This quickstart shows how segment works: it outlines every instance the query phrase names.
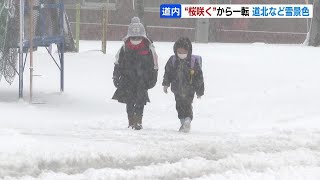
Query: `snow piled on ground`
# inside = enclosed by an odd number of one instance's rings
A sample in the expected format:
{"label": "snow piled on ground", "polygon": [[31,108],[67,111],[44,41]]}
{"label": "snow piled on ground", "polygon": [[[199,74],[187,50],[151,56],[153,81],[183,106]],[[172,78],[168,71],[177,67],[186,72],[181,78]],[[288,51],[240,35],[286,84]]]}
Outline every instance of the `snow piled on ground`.
{"label": "snow piled on ground", "polygon": [[103,55],[99,50],[100,42],[81,41],[81,53],[67,53],[65,62],[66,70],[65,93],[59,93],[59,70],[42,49],[35,53],[35,74],[42,75],[35,77],[33,104],[28,102],[28,66],[25,75],[25,100],[17,100],[17,79],[11,87],[2,80],[0,84],[0,180],[53,180],[152,179],[182,179],[249,180],[253,179],[270,180],[320,180],[320,87],[319,83],[320,71],[320,62],[317,58],[318,48],[295,45],[241,44],[194,44],[194,54],[202,54],[206,91],[201,100],[194,99],[194,119],[191,132],[187,134],[177,132],[180,123],[176,114],[173,94],[163,94],[161,85],[164,65],[172,53],[173,43],[155,43],[160,59],[159,81],[156,87],[148,92],[152,102],[146,106],[143,123],[145,128],[141,131],[126,129],[127,123],[124,105],[111,100],[114,90],[112,78],[114,56],[122,42],[108,42],[107,54]]}

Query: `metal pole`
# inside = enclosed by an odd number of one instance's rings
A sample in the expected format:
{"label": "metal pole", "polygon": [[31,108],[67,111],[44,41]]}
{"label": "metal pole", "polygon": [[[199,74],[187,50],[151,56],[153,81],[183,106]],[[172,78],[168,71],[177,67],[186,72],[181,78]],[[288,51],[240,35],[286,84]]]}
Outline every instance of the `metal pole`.
{"label": "metal pole", "polygon": [[20,32],[19,55],[19,98],[22,99],[23,97],[23,50],[24,32],[24,0],[20,0]]}
{"label": "metal pole", "polygon": [[33,73],[34,69],[33,64],[33,42],[34,30],[33,13],[33,0],[29,0],[30,20],[30,34],[29,39],[30,45],[29,49],[30,53],[30,103],[32,103],[33,93]]}
{"label": "metal pole", "polygon": [[[60,67],[60,92],[64,92],[64,57],[65,45],[65,41],[62,41],[60,49],[61,47],[60,54],[61,52]],[[60,0],[59,2],[61,6],[60,7],[59,15],[60,19],[60,35],[63,37],[65,37],[64,28],[64,4],[63,0]]]}
{"label": "metal pole", "polygon": [[107,5],[103,7],[102,12],[103,15],[102,20],[102,51],[105,55],[106,54],[107,42],[107,34],[108,18],[108,14],[109,4],[109,0],[107,0]]}
{"label": "metal pole", "polygon": [[106,42],[105,40],[105,45],[107,49],[107,37],[108,23],[108,19],[109,5],[109,0],[107,0],[107,5],[106,18],[105,25],[106,23],[105,27],[106,25],[105,30],[105,34],[106,32],[105,38]]}
{"label": "metal pole", "polygon": [[[309,32],[310,28],[310,23],[309,18],[305,19],[307,20],[307,34]],[[305,0],[305,2],[308,6],[309,2],[308,0]]]}
{"label": "metal pole", "polygon": [[81,8],[80,1],[78,0],[78,2],[76,6],[76,49],[78,53],[79,51],[79,47],[80,31],[80,20],[81,16],[80,18],[81,14],[80,15],[81,11]]}
{"label": "metal pole", "polygon": [[106,54],[106,9],[105,5],[102,9],[102,50],[103,54]]}

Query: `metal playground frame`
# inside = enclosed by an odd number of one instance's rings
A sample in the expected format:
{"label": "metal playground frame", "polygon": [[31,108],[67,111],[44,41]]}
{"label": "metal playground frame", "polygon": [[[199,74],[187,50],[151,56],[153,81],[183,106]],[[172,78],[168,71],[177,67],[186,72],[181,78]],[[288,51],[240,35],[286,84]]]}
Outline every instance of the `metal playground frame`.
{"label": "metal playground frame", "polygon": [[[65,16],[64,5],[63,0],[20,0],[19,8],[20,10],[19,18],[20,26],[20,37],[18,45],[19,51],[19,68],[17,73],[19,76],[19,98],[23,98],[23,90],[24,76],[23,76],[28,55],[28,51],[30,55],[30,101],[32,101],[33,76],[33,52],[34,48],[41,47],[45,47],[49,55],[55,63],[58,68],[60,72],[60,91],[63,92],[64,90],[64,64],[65,42],[65,34],[64,30],[65,22]],[[48,28],[46,25],[47,16],[49,11],[57,13],[56,23],[52,25],[58,29],[56,34],[46,32]],[[49,48],[51,44],[56,44],[58,48],[58,60],[55,59]],[[29,24],[25,23],[25,20],[27,20],[26,14],[30,13],[29,14]],[[29,25],[29,37],[25,38],[27,34],[26,30]],[[37,27],[37,33],[35,33],[35,27]],[[29,13],[27,10],[28,7]]]}

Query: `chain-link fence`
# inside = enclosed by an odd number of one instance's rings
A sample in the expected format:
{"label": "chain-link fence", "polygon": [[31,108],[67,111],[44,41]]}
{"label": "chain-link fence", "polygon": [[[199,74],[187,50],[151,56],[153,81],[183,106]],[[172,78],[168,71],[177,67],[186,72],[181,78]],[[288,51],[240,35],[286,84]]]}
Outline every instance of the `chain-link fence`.
{"label": "chain-link fence", "polygon": [[16,6],[15,1],[11,0],[1,0],[0,3],[0,80],[4,77],[6,81],[10,84],[12,83],[16,74],[17,56],[17,49],[12,45],[18,42],[17,35],[18,30],[15,24],[16,24],[15,20],[18,15],[16,10]]}

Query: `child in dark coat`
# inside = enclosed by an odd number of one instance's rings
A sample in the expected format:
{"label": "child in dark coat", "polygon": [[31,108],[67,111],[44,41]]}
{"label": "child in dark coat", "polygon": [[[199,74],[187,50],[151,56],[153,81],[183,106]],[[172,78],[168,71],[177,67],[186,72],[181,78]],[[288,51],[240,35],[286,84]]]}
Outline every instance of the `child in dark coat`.
{"label": "child in dark coat", "polygon": [[116,56],[116,60],[113,75],[113,80],[114,84],[117,89],[112,98],[119,101],[121,103],[125,103],[128,117],[129,127],[138,130],[142,129],[142,119],[145,106],[147,102],[150,102],[148,94],[148,90],[154,87],[157,81],[158,70],[157,63],[157,56],[151,41],[147,38],[144,26],[140,23],[140,19],[137,17],[133,17],[129,26],[127,35],[124,39],[124,44],[121,48]]}
{"label": "child in dark coat", "polygon": [[192,55],[192,45],[190,39],[186,37],[183,37],[178,39],[175,43],[173,49],[175,54],[171,56],[167,63],[165,67],[165,72],[163,81],[162,85],[166,94],[169,86],[171,85],[171,90],[174,94],[176,103],[176,108],[181,124],[179,131],[185,132],[189,132],[191,123],[193,119],[192,103],[195,93],[199,99],[204,95],[204,86],[203,73],[201,67],[201,56]]}

